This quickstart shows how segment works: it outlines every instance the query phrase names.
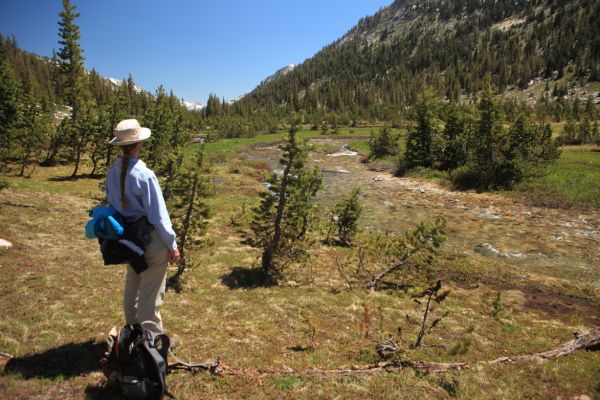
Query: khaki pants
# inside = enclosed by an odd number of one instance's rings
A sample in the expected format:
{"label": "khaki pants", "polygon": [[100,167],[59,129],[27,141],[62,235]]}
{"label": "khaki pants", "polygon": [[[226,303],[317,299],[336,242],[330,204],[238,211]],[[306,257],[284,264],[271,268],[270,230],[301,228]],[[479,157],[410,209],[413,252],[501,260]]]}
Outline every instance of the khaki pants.
{"label": "khaki pants", "polygon": [[124,295],[124,310],[126,322],[128,324],[142,323],[144,327],[156,332],[156,326],[153,324],[143,324],[145,321],[152,321],[162,329],[162,321],[159,309],[163,302],[165,293],[167,267],[170,256],[170,252],[168,248],[160,239],[155,230],[151,234],[151,241],[146,247],[144,255],[149,268],[139,274],[138,275],[129,264],[127,270]]}

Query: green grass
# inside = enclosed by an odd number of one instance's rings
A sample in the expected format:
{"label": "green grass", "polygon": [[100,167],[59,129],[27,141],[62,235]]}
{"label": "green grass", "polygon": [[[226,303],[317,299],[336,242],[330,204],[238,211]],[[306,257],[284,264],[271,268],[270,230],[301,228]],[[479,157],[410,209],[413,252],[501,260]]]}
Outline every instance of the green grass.
{"label": "green grass", "polygon": [[563,121],[559,122],[552,122],[550,123],[552,130],[552,137],[555,138],[559,136],[563,132],[564,126],[567,123]]}
{"label": "green grass", "polygon": [[349,145],[349,148],[359,153],[364,156],[368,156],[370,151],[369,144],[368,140],[356,140]]}
{"label": "green grass", "polygon": [[451,183],[449,173],[446,171],[441,171],[429,168],[418,167],[408,172],[407,176],[412,178],[423,179],[430,181],[435,182],[443,186],[450,187]]}
{"label": "green grass", "polygon": [[593,146],[569,146],[563,148],[563,152],[558,160],[546,168],[546,175],[524,182],[517,187],[517,192],[525,196],[535,204],[570,207],[587,207],[600,208],[600,149]]}

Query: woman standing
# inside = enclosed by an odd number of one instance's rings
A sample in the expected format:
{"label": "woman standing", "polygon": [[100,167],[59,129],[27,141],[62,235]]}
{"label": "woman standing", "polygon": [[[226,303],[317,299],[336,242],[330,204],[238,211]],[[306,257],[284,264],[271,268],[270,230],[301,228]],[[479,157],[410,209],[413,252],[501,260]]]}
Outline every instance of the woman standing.
{"label": "woman standing", "polygon": [[180,257],[170,219],[156,175],[138,157],[144,141],[150,138],[152,132],[147,128],[141,127],[136,119],[127,119],[120,122],[114,130],[115,137],[109,143],[120,147],[123,154],[116,160],[107,173],[106,186],[107,201],[125,218],[126,223],[133,223],[145,217],[150,225],[150,241],[145,247],[144,256],[148,268],[138,274],[129,264],[127,269],[124,298],[124,311],[127,325],[151,321],[155,324],[144,324],[145,328],[155,331],[158,327],[162,330],[162,321],[159,309],[164,300],[167,268],[168,262],[177,262]]}

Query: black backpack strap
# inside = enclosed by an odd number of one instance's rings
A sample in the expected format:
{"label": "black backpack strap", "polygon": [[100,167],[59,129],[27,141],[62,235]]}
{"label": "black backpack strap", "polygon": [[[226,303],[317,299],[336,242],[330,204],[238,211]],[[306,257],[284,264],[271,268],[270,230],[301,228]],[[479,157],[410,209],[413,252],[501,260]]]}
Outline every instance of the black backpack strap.
{"label": "black backpack strap", "polygon": [[[157,333],[144,328],[143,333],[143,342],[142,344],[147,354],[151,359],[150,364],[154,365],[155,371],[154,372],[160,387],[159,392],[158,399],[162,399],[166,391],[166,385],[167,363],[166,357],[162,354],[164,349],[165,355],[168,350],[169,339],[164,333]],[[158,345],[160,342],[160,351]]]}

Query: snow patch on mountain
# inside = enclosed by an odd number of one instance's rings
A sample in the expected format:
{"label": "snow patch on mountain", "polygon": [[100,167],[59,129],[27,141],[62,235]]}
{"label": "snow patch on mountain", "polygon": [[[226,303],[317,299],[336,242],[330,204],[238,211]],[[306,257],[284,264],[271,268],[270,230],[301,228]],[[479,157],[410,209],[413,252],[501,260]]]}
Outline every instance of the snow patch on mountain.
{"label": "snow patch on mountain", "polygon": [[204,105],[202,103],[193,101],[188,101],[182,100],[181,103],[185,106],[187,110],[192,111],[201,111],[204,107]]}
{"label": "snow patch on mountain", "polygon": [[[124,80],[122,80],[114,78],[108,77],[110,78],[104,78],[111,82],[112,85],[116,88],[127,82]],[[136,93],[140,93],[144,90],[142,88],[134,84],[134,90]]]}
{"label": "snow patch on mountain", "polygon": [[267,83],[279,77],[287,75],[289,73],[295,69],[295,65],[294,64],[290,64],[290,65],[284,67],[275,72],[274,74],[266,78],[263,82],[263,83]]}

